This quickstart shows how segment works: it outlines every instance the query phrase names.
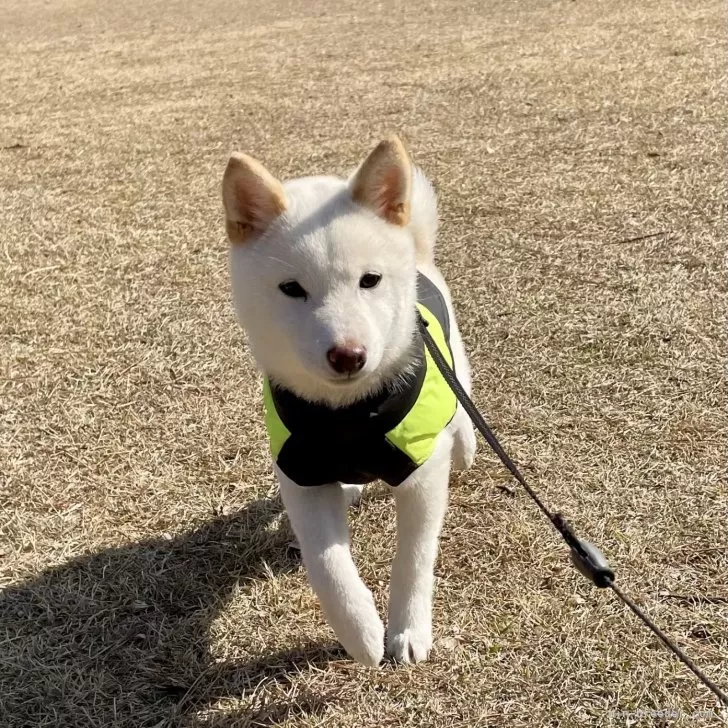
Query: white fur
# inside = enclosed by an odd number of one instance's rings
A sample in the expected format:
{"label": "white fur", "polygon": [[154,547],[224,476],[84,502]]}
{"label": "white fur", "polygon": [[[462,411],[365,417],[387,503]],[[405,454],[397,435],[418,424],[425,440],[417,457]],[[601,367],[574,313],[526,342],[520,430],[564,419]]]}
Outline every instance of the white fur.
{"label": "white fur", "polygon": [[[352,201],[348,181],[330,177],[301,178],[283,184],[288,207],[258,239],[231,247],[231,263],[234,297],[239,320],[246,330],[255,360],[268,377],[305,398],[341,407],[380,389],[387,381],[406,372],[411,362],[415,328],[416,276],[418,268],[444,292],[453,322],[451,344],[456,368],[465,388],[470,389],[469,367],[455,319],[448,288],[432,260],[437,224],[436,198],[431,186],[420,170],[412,170],[411,219],[406,228],[390,224]],[[415,662],[426,658],[432,645],[432,610],[433,572],[439,534],[446,509],[448,480],[451,458],[459,469],[471,466],[475,449],[475,434],[467,415],[460,409],[438,439],[433,456],[400,486],[392,489],[396,505],[398,542],[393,564],[386,651],[400,662]],[[336,483],[318,487],[299,487],[276,468],[285,507],[300,545],[309,580],[335,633],[352,658],[375,667],[384,655],[384,629],[371,594],[359,576],[350,554],[346,507],[361,489]],[[350,378],[334,374],[327,362],[327,351],[347,339],[356,341],[367,349],[367,361],[360,375]],[[308,300],[287,298],[278,288],[280,283],[294,278],[309,294]],[[383,276],[376,289],[360,289],[359,279],[370,271]]]}

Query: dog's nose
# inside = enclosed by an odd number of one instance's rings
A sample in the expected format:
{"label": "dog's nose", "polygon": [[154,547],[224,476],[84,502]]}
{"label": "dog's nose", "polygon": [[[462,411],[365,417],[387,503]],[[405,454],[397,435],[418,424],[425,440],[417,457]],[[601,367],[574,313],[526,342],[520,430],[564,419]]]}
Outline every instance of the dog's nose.
{"label": "dog's nose", "polygon": [[339,373],[354,373],[360,371],[366,363],[366,349],[359,345],[347,345],[341,346],[336,346],[330,349],[327,353],[328,360],[332,368]]}

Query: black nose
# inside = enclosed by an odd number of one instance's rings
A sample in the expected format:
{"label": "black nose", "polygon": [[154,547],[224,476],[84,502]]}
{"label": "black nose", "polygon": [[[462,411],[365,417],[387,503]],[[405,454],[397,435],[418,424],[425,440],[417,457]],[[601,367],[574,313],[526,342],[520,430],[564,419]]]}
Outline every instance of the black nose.
{"label": "black nose", "polygon": [[331,348],[327,353],[328,360],[332,368],[339,373],[354,373],[360,371],[366,363],[366,351],[364,347],[357,345],[346,345]]}

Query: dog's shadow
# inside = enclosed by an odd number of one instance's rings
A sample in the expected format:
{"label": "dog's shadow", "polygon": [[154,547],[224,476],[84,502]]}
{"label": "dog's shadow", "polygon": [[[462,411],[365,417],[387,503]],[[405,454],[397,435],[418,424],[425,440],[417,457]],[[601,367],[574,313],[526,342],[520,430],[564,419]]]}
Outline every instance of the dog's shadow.
{"label": "dog's shadow", "polygon": [[[81,557],[0,592],[0,724],[6,728],[25,726],[174,726],[187,714],[223,697],[252,695],[262,681],[284,682],[311,664],[320,664],[343,655],[337,646],[291,645],[292,650],[264,656],[247,663],[218,663],[211,659],[208,637],[211,624],[238,584],[252,577],[301,568],[298,554],[287,547],[291,537],[286,527],[271,528],[281,511],[279,503],[263,498],[233,515],[216,518],[197,529],[169,539],[154,539]],[[267,705],[256,724],[276,726],[294,710],[315,713],[324,708],[325,697],[310,696],[291,704]],[[208,723],[217,726],[238,724],[232,719]],[[255,627],[251,624],[239,624],[240,633]]]}

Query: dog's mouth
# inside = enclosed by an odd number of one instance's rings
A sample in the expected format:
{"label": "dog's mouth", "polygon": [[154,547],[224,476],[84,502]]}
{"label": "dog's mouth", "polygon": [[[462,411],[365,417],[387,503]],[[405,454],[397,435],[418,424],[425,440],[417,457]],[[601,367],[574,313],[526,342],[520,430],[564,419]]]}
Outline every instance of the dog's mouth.
{"label": "dog's mouth", "polygon": [[331,373],[326,376],[326,381],[336,386],[345,386],[359,382],[366,378],[368,373],[361,369],[360,371],[351,373],[341,374]]}

